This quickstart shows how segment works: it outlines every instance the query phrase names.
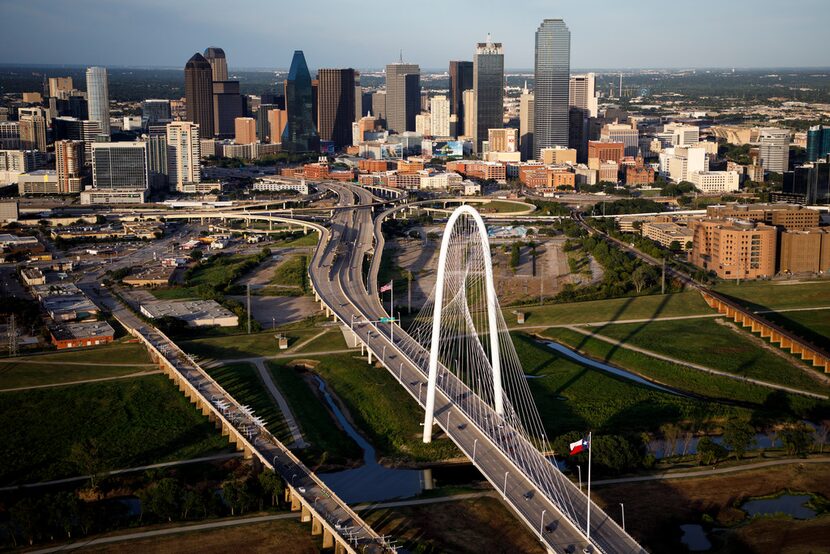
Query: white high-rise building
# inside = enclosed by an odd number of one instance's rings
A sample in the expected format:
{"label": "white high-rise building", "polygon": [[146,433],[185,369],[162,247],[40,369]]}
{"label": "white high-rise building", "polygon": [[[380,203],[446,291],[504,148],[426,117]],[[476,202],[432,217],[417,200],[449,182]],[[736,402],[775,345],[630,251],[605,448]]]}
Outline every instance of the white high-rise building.
{"label": "white high-rise building", "polygon": [[664,125],[662,136],[668,138],[673,146],[687,146],[699,143],[699,127],[697,126],[680,123],[669,123]]}
{"label": "white high-rise building", "polygon": [[520,122],[519,135],[521,158],[524,161],[531,159],[533,155],[534,111],[534,94],[529,91],[526,81],[520,99]]}
{"label": "white high-rise building", "polygon": [[739,190],[740,186],[740,174],[736,171],[705,171],[701,172],[695,172],[691,174],[689,181],[694,184],[696,188],[702,192],[707,194],[714,193],[733,192]]}
{"label": "white high-rise building", "polygon": [[147,190],[149,185],[147,142],[119,142],[113,143],[101,142],[92,144],[92,160],[93,184],[96,189],[114,189]]}
{"label": "white high-rise building", "polygon": [[201,181],[200,165],[201,149],[199,126],[191,122],[174,122],[166,125],[167,135],[167,150],[168,180],[170,188],[182,192],[185,184],[197,183]]}
{"label": "white high-rise building", "polygon": [[415,132],[422,136],[432,136],[431,123],[431,116],[429,112],[425,112],[416,115],[415,122]]}
{"label": "white high-rise building", "polygon": [[697,172],[708,172],[709,168],[709,159],[704,148],[698,147],[676,147],[672,148],[667,148],[659,155],[660,165],[660,173],[665,176],[676,182],[686,181],[690,181],[692,175]]}
{"label": "white high-rise building", "polygon": [[449,100],[446,96],[440,95],[431,98],[430,105],[431,125],[432,135],[442,137],[450,136],[450,104]]}
{"label": "white high-rise building", "polygon": [[103,135],[110,136],[110,122],[107,69],[103,67],[91,67],[86,70],[87,94],[89,120],[97,122]]}
{"label": "white high-rise building", "polygon": [[474,89],[468,89],[462,92],[462,101],[465,114],[469,115],[464,117],[464,128],[463,132],[464,136],[470,139],[475,140],[477,132],[476,109],[476,99]]}
{"label": "white high-rise building", "polygon": [[764,128],[759,130],[759,152],[760,164],[765,171],[779,173],[783,173],[788,171],[789,161],[789,149],[791,136],[789,131],[785,129],[771,128]]}
{"label": "white high-rise building", "polygon": [[571,75],[569,81],[569,105],[583,109],[588,111],[590,117],[597,117],[598,113],[598,101],[595,89],[595,73],[588,73],[581,75]]}

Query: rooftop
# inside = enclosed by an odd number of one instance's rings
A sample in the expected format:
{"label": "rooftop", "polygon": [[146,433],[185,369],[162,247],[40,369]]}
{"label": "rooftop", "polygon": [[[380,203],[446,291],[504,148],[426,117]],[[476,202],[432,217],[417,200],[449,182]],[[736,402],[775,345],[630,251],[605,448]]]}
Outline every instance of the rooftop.
{"label": "rooftop", "polygon": [[89,322],[75,322],[50,325],[50,331],[53,337],[57,340],[66,340],[83,339],[110,336],[114,336],[114,330],[106,321],[93,321]]}

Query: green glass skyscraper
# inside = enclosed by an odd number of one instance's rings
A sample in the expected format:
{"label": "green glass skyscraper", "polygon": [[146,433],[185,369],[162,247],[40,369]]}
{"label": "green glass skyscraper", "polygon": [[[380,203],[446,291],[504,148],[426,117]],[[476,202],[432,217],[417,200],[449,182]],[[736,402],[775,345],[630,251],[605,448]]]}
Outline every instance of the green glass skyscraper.
{"label": "green glass skyscraper", "polygon": [[302,51],[297,49],[294,53],[288,76],[285,82],[285,101],[287,113],[287,122],[282,135],[282,150],[290,152],[315,152],[319,150],[319,138],[316,128],[313,108],[312,83],[309,71]]}

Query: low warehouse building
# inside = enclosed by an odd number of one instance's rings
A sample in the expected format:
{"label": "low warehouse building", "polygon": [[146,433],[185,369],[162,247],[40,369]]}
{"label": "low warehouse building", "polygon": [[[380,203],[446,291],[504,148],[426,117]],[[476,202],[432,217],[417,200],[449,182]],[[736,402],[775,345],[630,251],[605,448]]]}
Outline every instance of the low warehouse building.
{"label": "low warehouse building", "polygon": [[218,326],[225,327],[233,327],[238,326],[238,317],[215,301],[211,300],[185,300],[183,301],[158,301],[143,303],[140,307],[141,313],[147,317],[153,319],[171,317],[182,320],[192,327]]}

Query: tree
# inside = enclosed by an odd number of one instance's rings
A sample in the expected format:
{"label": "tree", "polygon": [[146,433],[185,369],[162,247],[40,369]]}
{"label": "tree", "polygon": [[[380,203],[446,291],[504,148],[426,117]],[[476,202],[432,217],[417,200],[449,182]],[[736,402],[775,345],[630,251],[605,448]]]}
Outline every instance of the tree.
{"label": "tree", "polygon": [[698,443],[697,448],[697,456],[700,463],[708,465],[717,463],[717,461],[725,456],[727,452],[725,448],[711,440],[709,437],[702,437]]}
{"label": "tree", "polygon": [[680,427],[672,423],[667,423],[660,426],[660,431],[663,435],[666,445],[664,452],[665,457],[670,457],[675,455],[676,445],[678,439],[681,431]]}
{"label": "tree", "polygon": [[261,486],[264,492],[271,497],[271,505],[276,506],[280,504],[285,487],[282,478],[273,471],[264,471],[260,473],[258,478]]}
{"label": "tree", "polygon": [[823,448],[827,441],[828,435],[830,432],[830,420],[824,420],[816,427],[816,441],[819,447],[819,453],[823,453]]}
{"label": "tree", "polygon": [[673,252],[678,252],[680,251],[682,247],[679,241],[675,240],[672,240],[669,245],[669,249]]}
{"label": "tree", "polygon": [[724,443],[731,451],[737,462],[741,459],[745,453],[755,442],[755,429],[745,420],[737,418],[732,418],[728,420],[724,430],[723,439]]}
{"label": "tree", "polygon": [[164,478],[157,483],[153,488],[151,496],[151,504],[150,508],[152,512],[162,519],[170,521],[180,513],[180,506],[182,499],[183,493],[181,485],[176,479],[170,478]]}
{"label": "tree", "polygon": [[95,485],[96,475],[102,468],[101,458],[97,441],[95,438],[88,438],[78,443],[74,443],[70,449],[70,457],[84,475],[89,475],[93,488]]}
{"label": "tree", "polygon": [[632,274],[631,279],[637,293],[641,293],[644,288],[648,286],[651,276],[650,266],[640,264]]}
{"label": "tree", "polygon": [[242,493],[241,488],[239,484],[236,480],[227,480],[222,485],[222,491],[224,500],[230,509],[232,517],[240,508]]}
{"label": "tree", "polygon": [[801,456],[805,454],[812,441],[812,429],[804,423],[799,421],[791,424],[783,428],[780,433],[782,442],[788,454],[792,456],[796,455]]}

